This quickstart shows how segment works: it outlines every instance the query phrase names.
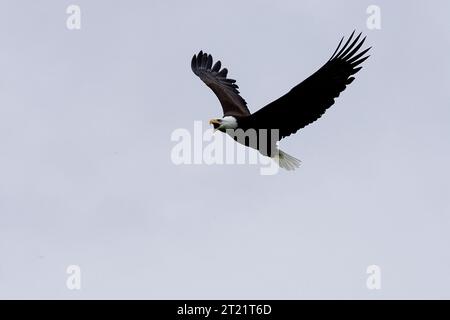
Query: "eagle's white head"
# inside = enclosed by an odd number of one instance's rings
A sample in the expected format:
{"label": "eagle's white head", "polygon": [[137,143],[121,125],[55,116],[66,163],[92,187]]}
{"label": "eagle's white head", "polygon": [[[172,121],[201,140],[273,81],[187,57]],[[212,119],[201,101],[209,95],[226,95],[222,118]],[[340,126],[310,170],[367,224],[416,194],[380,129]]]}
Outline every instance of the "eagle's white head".
{"label": "eagle's white head", "polygon": [[236,129],[238,126],[237,120],[235,117],[231,116],[225,116],[225,117],[218,119],[210,119],[209,124],[213,125],[214,129],[214,130],[218,130],[224,132],[228,129]]}

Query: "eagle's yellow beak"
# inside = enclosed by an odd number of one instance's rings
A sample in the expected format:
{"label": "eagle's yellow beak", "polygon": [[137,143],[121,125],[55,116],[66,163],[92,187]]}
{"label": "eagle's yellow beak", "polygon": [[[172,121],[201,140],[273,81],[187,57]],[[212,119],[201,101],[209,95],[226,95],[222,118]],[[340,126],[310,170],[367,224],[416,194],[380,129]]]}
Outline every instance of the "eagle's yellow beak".
{"label": "eagle's yellow beak", "polygon": [[210,125],[213,125],[214,129],[214,132],[216,132],[220,126],[221,125],[221,121],[220,123],[219,119],[211,119],[209,122]]}
{"label": "eagle's yellow beak", "polygon": [[209,122],[210,125],[214,125],[215,124],[220,125],[220,123],[218,119],[211,119]]}

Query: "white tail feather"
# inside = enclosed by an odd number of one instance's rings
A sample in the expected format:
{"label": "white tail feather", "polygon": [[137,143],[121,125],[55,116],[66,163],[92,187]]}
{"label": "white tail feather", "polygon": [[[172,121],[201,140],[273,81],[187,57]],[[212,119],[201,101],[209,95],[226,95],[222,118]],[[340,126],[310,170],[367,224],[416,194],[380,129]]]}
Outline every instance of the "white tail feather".
{"label": "white tail feather", "polygon": [[301,162],[300,160],[286,153],[281,150],[278,150],[278,152],[273,158],[273,160],[277,162],[281,168],[285,169],[289,171],[292,171],[299,167]]}

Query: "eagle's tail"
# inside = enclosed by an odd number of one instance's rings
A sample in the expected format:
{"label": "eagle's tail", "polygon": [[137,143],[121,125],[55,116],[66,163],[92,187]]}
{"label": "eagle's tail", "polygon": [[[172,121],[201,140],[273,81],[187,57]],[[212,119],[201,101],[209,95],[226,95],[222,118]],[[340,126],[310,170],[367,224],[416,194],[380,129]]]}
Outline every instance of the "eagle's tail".
{"label": "eagle's tail", "polygon": [[289,171],[294,170],[300,166],[301,161],[298,159],[286,153],[281,150],[278,150],[278,152],[273,158],[279,165],[280,167]]}

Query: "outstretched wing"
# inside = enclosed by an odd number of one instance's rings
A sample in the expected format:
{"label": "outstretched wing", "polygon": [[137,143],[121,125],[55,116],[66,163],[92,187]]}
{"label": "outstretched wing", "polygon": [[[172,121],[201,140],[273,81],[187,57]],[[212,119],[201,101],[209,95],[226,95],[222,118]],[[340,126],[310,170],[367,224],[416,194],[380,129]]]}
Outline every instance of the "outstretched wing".
{"label": "outstretched wing", "polygon": [[370,48],[362,51],[358,52],[365,40],[364,37],[360,42],[361,32],[351,43],[354,33],[354,31],[341,49],[340,48],[344,38],[341,39],[338,46],[329,61],[316,72],[308,78],[289,91],[288,93],[249,116],[247,126],[257,129],[279,129],[279,133],[280,139],[294,133],[298,130],[315,121],[321,117],[329,107],[333,105],[336,99],[339,95],[354,79],[353,75],[359,71],[362,67],[357,67],[370,56],[364,56]]}
{"label": "outstretched wing", "polygon": [[228,71],[226,68],[221,69],[221,62],[217,61],[213,67],[213,59],[211,55],[200,51],[198,55],[194,55],[191,62],[191,67],[193,71],[207,86],[211,88],[218,98],[222,106],[223,110],[224,116],[245,116],[250,114],[245,101],[240,95],[237,84],[235,84],[236,80],[226,78]]}

